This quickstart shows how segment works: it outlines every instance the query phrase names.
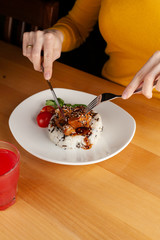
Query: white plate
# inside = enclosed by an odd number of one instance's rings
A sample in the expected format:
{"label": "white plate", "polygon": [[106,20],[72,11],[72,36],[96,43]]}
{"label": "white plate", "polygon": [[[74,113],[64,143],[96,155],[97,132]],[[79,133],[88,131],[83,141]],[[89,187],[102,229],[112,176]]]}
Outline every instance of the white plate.
{"label": "white plate", "polygon": [[[35,156],[41,159],[55,163],[69,165],[83,165],[97,163],[112,157],[117,154],[125,148],[129,143],[132,139],[134,135],[136,127],[135,121],[131,115],[121,108],[115,104],[111,102],[103,102],[94,109],[101,115],[103,123],[104,129],[101,138],[98,143],[89,150],[78,149],[76,150],[65,150],[58,147],[53,144],[50,140],[48,136],[48,132],[46,128],[45,129],[38,127],[36,121],[36,117],[39,112],[44,105],[47,99],[52,99],[52,95],[50,90],[46,90],[33,95],[28,98],[18,105],[12,113],[9,119],[9,126],[12,133],[15,138],[22,147],[29,152]],[[83,92],[60,88],[56,88],[55,91],[58,97],[64,99],[65,103],[69,103],[73,104],[78,103],[87,104],[96,96],[94,95]]]}

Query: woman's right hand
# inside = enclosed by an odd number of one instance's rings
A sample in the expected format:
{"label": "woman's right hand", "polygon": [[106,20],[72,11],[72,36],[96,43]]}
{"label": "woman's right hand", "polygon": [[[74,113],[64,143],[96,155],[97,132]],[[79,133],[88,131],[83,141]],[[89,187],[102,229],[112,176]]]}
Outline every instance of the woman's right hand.
{"label": "woman's right hand", "polygon": [[59,30],[51,29],[46,29],[48,30],[40,31],[40,30],[33,32],[25,32],[23,36],[23,55],[25,56],[33,63],[34,69],[41,72],[42,70],[41,65],[42,61],[42,57],[41,55],[43,49],[43,60],[44,74],[44,78],[49,81],[52,75],[52,66],[54,61],[60,57],[61,53],[63,38],[63,34]]}

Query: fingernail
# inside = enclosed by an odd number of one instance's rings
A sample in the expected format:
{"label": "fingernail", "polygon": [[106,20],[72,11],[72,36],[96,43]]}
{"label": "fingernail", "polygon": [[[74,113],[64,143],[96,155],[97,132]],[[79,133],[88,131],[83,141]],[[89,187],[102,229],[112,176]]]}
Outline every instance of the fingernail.
{"label": "fingernail", "polygon": [[44,75],[44,76],[46,80],[50,80],[51,77],[49,72],[46,72]]}
{"label": "fingernail", "polygon": [[124,92],[122,95],[123,100],[124,99],[127,99],[128,97],[127,93]]}

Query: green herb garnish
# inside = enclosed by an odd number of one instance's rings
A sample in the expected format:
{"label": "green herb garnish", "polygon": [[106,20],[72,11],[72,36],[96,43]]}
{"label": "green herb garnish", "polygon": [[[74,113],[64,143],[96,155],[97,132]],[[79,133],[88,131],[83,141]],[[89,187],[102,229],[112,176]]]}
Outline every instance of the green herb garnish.
{"label": "green herb garnish", "polygon": [[84,104],[75,104],[71,106],[74,108],[80,106],[88,107]]}
{"label": "green herb garnish", "polygon": [[[53,100],[46,100],[46,105],[49,106],[54,106],[52,107],[57,108],[57,105],[55,101]],[[64,103],[64,101],[60,98],[57,99],[61,107],[63,107]]]}
{"label": "green herb garnish", "polygon": [[[66,105],[68,107],[77,108],[75,107],[81,106],[88,107],[84,104],[74,104],[74,105],[67,103],[69,104],[64,103],[64,100],[60,98],[58,98],[58,101],[61,107],[63,107],[63,105]],[[46,100],[46,105],[49,106],[53,106],[56,110],[57,106],[57,105],[55,101],[53,100]]]}

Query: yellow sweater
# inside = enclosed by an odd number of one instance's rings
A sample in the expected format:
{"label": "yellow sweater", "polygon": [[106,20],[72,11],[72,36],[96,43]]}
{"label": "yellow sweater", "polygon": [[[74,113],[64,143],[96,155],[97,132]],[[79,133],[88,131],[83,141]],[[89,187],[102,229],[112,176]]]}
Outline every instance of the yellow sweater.
{"label": "yellow sweater", "polygon": [[[57,22],[53,27],[62,31],[64,35],[64,39],[62,51],[69,51],[77,47],[85,41],[98,19],[100,32],[107,44],[105,51],[111,58],[104,64],[102,71],[102,76],[121,85],[126,86],[132,79],[136,73],[145,63],[151,56],[156,51],[160,49],[160,4],[159,0],[92,0],[77,0],[73,8],[66,17],[64,17]],[[154,96],[160,98],[160,93],[154,91]]]}

